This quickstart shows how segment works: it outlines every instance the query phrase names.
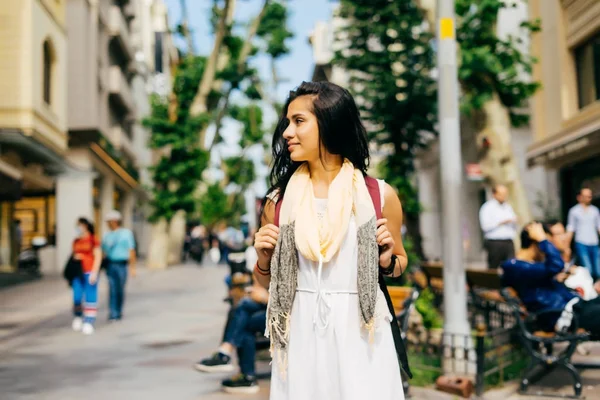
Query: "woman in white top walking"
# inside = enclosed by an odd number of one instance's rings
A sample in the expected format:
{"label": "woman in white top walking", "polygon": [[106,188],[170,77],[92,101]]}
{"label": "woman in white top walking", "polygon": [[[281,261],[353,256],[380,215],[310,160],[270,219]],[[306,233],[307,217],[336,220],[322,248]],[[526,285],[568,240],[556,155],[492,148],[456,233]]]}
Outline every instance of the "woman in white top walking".
{"label": "woman in white top walking", "polygon": [[274,166],[271,173],[272,187],[265,203],[260,229],[255,238],[258,260],[255,269],[255,278],[266,287],[271,286],[267,316],[267,334],[271,338],[272,363],[271,400],[323,400],[404,399],[399,360],[409,375],[406,357],[395,319],[389,308],[380,281],[382,274],[398,277],[407,266],[407,257],[401,240],[402,210],[398,196],[389,185],[365,176],[369,162],[368,141],[355,102],[347,90],[327,82],[303,82],[289,97],[273,139]]}

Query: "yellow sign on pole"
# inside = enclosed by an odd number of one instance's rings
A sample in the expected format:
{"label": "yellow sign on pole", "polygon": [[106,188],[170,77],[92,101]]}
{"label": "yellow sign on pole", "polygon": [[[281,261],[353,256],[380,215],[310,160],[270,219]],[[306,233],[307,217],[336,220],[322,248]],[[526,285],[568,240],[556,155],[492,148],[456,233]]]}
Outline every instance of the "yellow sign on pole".
{"label": "yellow sign on pole", "polygon": [[440,38],[443,39],[453,39],[454,37],[454,19],[452,18],[441,18],[440,21],[440,27],[439,25],[440,33]]}

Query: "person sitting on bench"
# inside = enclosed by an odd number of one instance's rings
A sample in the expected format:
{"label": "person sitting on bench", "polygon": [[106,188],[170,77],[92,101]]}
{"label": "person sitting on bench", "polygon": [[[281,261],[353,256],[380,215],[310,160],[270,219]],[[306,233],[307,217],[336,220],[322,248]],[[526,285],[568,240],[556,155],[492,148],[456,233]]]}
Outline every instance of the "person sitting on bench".
{"label": "person sitting on bench", "polygon": [[584,267],[575,265],[573,258],[567,233],[564,225],[559,220],[550,220],[543,225],[548,239],[561,253],[562,258],[565,263],[565,270],[555,277],[560,282],[564,282],[566,286],[577,293],[583,300],[591,300],[596,298],[600,292],[600,281],[594,282],[592,277],[588,270]]}
{"label": "person sitting on bench", "polygon": [[230,393],[257,393],[259,389],[257,382],[255,370],[256,342],[256,334],[265,332],[266,324],[266,309],[269,296],[267,290],[258,284],[248,288],[248,296],[244,298],[230,311],[224,331],[223,340],[217,351],[210,357],[202,360],[195,364],[195,368],[202,372],[228,372],[233,371],[234,367],[231,362],[233,352],[237,349],[238,360],[241,373],[222,382],[223,391]]}
{"label": "person sitting on bench", "polygon": [[[578,320],[578,327],[586,330],[594,336],[600,336],[600,297],[590,301],[582,300],[562,283],[556,280],[556,276],[564,271],[564,262],[558,249],[548,240],[542,224],[536,222],[526,225],[521,234],[521,249],[514,258],[503,263],[503,285],[511,287],[515,290],[528,311],[536,313],[543,312],[548,312],[539,319],[540,329],[562,333],[567,332],[571,327],[574,317]],[[549,312],[555,309],[556,313]]]}

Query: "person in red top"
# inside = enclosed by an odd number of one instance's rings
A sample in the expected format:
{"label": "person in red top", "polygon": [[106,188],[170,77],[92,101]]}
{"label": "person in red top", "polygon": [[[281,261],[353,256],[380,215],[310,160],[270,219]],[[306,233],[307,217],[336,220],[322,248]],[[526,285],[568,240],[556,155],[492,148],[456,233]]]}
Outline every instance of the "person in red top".
{"label": "person in red top", "polygon": [[[77,224],[77,237],[73,243],[73,257],[81,262],[83,275],[75,278],[72,283],[74,307],[74,319],[71,327],[76,331],[82,331],[84,334],[89,335],[94,333],[94,324],[97,314],[97,285],[102,256],[99,242],[95,235],[94,225],[85,218],[79,218]],[[82,307],[82,300],[85,300]]]}

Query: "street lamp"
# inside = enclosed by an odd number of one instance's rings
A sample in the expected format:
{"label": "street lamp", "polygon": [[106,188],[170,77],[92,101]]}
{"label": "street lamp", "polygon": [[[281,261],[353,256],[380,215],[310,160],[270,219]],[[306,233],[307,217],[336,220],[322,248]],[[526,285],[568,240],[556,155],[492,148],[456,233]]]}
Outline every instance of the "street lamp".
{"label": "street lamp", "polygon": [[457,47],[455,35],[454,0],[438,0],[437,39],[439,125],[440,129],[440,168],[442,188],[442,216],[444,303],[444,331],[447,336],[457,338],[469,335],[469,326],[467,318],[467,308],[466,285],[461,234],[461,200],[462,166],[458,96],[457,57]]}

